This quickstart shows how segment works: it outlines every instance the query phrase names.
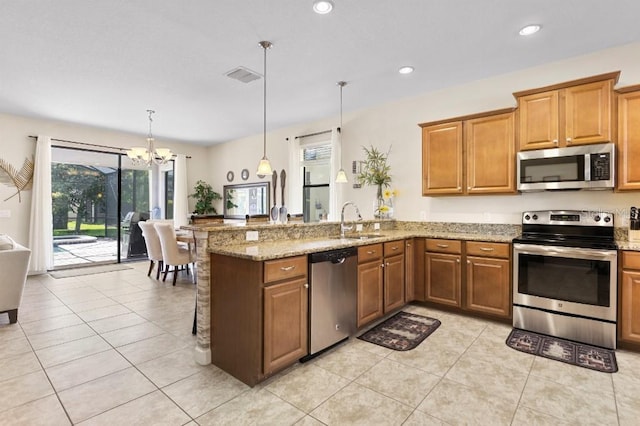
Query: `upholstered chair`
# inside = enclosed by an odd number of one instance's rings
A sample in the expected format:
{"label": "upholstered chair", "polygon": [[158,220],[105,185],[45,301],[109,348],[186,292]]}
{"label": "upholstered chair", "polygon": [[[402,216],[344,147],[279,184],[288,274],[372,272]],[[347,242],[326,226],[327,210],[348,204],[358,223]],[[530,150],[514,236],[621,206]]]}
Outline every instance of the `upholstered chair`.
{"label": "upholstered chair", "polygon": [[18,244],[9,237],[5,235],[0,235],[0,277],[0,313],[8,313],[10,324],[17,323],[19,309],[28,271],[30,259],[31,250]]}
{"label": "upholstered chair", "polygon": [[150,275],[156,262],[157,262],[156,279],[159,279],[160,272],[163,268],[163,257],[160,240],[156,230],[152,222],[148,221],[141,221],[137,223],[141,230],[146,244],[148,257],[150,264],[148,272],[148,277]]}
{"label": "upholstered chair", "polygon": [[195,263],[195,256],[188,248],[184,248],[178,244],[174,230],[171,224],[155,222],[153,224],[156,230],[160,240],[163,260],[165,266],[163,280],[165,281],[170,268],[168,267],[173,266],[173,285],[176,285],[177,275],[180,266],[185,266],[188,272],[189,264]]}

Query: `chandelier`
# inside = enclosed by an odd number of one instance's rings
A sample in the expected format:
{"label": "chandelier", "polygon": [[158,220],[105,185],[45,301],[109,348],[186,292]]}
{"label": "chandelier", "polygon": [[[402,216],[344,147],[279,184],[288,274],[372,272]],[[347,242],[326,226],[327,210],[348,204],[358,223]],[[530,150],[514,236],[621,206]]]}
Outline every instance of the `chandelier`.
{"label": "chandelier", "polygon": [[150,166],[154,164],[160,165],[165,164],[174,157],[170,149],[166,148],[154,148],[154,139],[152,135],[152,116],[155,112],[154,110],[148,109],[149,129],[147,139],[147,147],[133,147],[125,152],[129,158],[130,158],[134,165],[145,165]]}

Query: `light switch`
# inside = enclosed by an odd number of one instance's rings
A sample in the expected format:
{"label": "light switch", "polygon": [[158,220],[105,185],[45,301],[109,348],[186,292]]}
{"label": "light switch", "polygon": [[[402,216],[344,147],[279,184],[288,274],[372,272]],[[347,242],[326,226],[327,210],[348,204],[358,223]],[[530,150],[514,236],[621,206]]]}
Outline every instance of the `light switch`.
{"label": "light switch", "polygon": [[356,230],[357,232],[361,232],[363,229],[363,225],[361,224],[356,224]]}
{"label": "light switch", "polygon": [[374,223],[374,230],[380,230],[380,223]]}

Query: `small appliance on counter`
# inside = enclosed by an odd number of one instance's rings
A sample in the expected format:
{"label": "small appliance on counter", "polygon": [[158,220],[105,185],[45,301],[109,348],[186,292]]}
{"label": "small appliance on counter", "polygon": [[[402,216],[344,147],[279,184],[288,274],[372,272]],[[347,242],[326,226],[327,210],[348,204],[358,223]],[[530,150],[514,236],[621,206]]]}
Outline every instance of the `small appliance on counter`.
{"label": "small appliance on counter", "polygon": [[630,215],[628,233],[628,240],[632,242],[636,242],[640,241],[640,210],[636,207],[630,207]]}

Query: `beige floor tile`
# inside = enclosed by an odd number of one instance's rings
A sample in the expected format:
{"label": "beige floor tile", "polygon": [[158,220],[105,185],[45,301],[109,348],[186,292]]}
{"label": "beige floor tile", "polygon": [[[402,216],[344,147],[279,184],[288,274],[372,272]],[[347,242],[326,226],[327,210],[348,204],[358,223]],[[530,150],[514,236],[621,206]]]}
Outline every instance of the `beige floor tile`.
{"label": "beige floor tile", "polygon": [[44,301],[32,302],[25,302],[24,296],[21,303],[19,312],[23,313],[35,311],[43,309],[60,307],[64,307],[66,305],[56,298],[50,299]]}
{"label": "beige floor tile", "polygon": [[312,362],[315,365],[331,372],[345,378],[352,380],[358,377],[374,365],[384,358],[365,350],[360,350],[353,347],[346,346],[339,347],[327,353],[322,355]]}
{"label": "beige floor tile", "polygon": [[527,407],[521,406],[517,410],[514,418],[511,424],[513,426],[528,426],[532,425],[541,426],[568,426],[572,423],[569,423],[545,413],[538,412]]}
{"label": "beige floor tile", "polygon": [[616,406],[613,395],[606,392],[600,393],[591,393],[569,387],[531,375],[528,380],[521,398],[520,405],[537,411],[545,413],[569,422],[576,422],[584,425],[591,424],[617,424]]}
{"label": "beige floor tile", "polygon": [[511,370],[516,370],[523,373],[529,373],[530,370],[536,356],[515,350],[507,346],[504,339],[497,341],[483,333],[466,351],[463,358],[468,357],[490,363],[498,363],[502,366]]}
{"label": "beige floor tile", "polygon": [[184,413],[181,409],[160,391],[156,391],[114,408],[80,423],[79,424],[83,426],[96,425],[94,426],[109,425],[151,425],[158,426],[165,425],[169,426],[178,425],[182,425],[190,421],[190,417]]}
{"label": "beige floor tile", "polygon": [[95,321],[101,319],[112,317],[124,314],[131,312],[129,309],[121,305],[114,305],[112,306],[108,306],[78,313],[77,315],[85,321],[88,322]]}
{"label": "beige floor tile", "polygon": [[90,327],[85,324],[80,324],[72,326],[31,335],[28,338],[34,350],[42,349],[48,347],[92,336],[96,334]]}
{"label": "beige floor tile", "polygon": [[323,426],[324,424],[316,419],[309,415],[307,415],[294,424],[296,425],[294,426]]}
{"label": "beige floor tile", "polygon": [[227,425],[231,426],[240,424],[291,425],[304,417],[305,413],[299,410],[290,404],[282,400],[265,389],[252,389],[196,419],[197,423],[204,426],[211,425]]}
{"label": "beige floor tile", "polygon": [[74,289],[66,291],[55,291],[56,296],[67,305],[72,304],[90,301],[98,299],[101,299],[105,297],[101,292],[91,287],[83,287],[85,288]]}
{"label": "beige floor tile", "polygon": [[30,373],[42,370],[41,366],[33,352],[29,350],[29,352],[7,357],[0,357],[0,382],[16,377]]}
{"label": "beige floor tile", "polygon": [[433,387],[439,382],[440,377],[425,372],[416,368],[412,367],[390,360],[385,359],[374,366],[360,377],[356,379],[356,383],[366,387],[398,401],[413,408],[417,407],[422,401]]}
{"label": "beige floor tile", "polygon": [[342,345],[347,346],[354,348],[358,350],[362,350],[370,352],[380,356],[385,357],[394,352],[393,350],[385,347],[362,340],[355,338],[351,338]]}
{"label": "beige floor tile", "polygon": [[186,347],[186,343],[172,335],[166,333],[148,339],[123,346],[117,348],[118,351],[133,364],[136,365],[182,349]]}
{"label": "beige floor tile", "polygon": [[447,423],[456,424],[483,425],[509,425],[516,410],[516,403],[510,402],[479,389],[470,387],[450,381],[445,378],[435,387],[417,409]]}
{"label": "beige floor tile", "polygon": [[176,403],[191,416],[195,418],[200,416],[247,391],[249,387],[231,376],[216,368],[215,368],[196,374],[177,382],[162,389],[164,393]]}
{"label": "beige floor tile", "polygon": [[407,420],[401,426],[446,426],[448,424],[436,418],[418,410],[414,410]]}
{"label": "beige floor tile", "polygon": [[536,357],[531,370],[531,375],[553,381],[560,384],[592,393],[598,393],[605,392],[609,394],[613,394],[613,374],[596,371],[581,367],[542,357]]}
{"label": "beige floor tile", "polygon": [[6,425],[52,426],[50,425],[61,426],[71,424],[58,399],[54,394],[16,407],[0,413],[0,424]]}
{"label": "beige floor tile", "polygon": [[59,391],[102,377],[106,376],[112,373],[131,367],[131,364],[116,351],[112,349],[106,351],[84,357],[45,369],[55,389]]}
{"label": "beige floor tile", "polygon": [[56,306],[54,307],[46,307],[41,309],[35,310],[19,310],[19,319],[20,323],[24,323],[43,320],[64,315],[70,314],[73,312],[65,306]]}
{"label": "beige floor tile", "polygon": [[496,359],[491,362],[476,359],[473,354],[465,353],[453,367],[448,372],[445,377],[450,380],[476,389],[485,391],[517,404],[528,377],[528,373],[509,369],[501,365],[499,359]]}
{"label": "beige floor tile", "polygon": [[46,348],[37,350],[36,354],[44,367],[46,368],[97,353],[111,349],[111,346],[98,335],[89,337]]}
{"label": "beige floor tile", "polygon": [[136,367],[158,387],[164,387],[195,374],[216,367],[210,366],[203,366],[196,363],[194,359],[194,351],[192,346],[184,349],[162,356],[140,364]]}
{"label": "beige floor tile", "polygon": [[[7,315],[4,315],[6,323],[0,322],[0,342],[6,342],[18,338],[24,338],[25,334],[22,329],[21,324],[17,323],[13,324],[9,324]],[[0,318],[2,318],[2,315],[0,315]]]}
{"label": "beige floor tile", "polygon": [[328,371],[312,364],[305,364],[293,369],[282,377],[278,377],[267,385],[266,389],[305,412],[309,413],[341,389],[350,383],[349,380]]}
{"label": "beige floor tile", "polygon": [[75,314],[69,314],[43,320],[25,323],[21,323],[22,328],[27,335],[35,334],[79,324],[83,323],[82,319]]}
{"label": "beige floor tile", "polygon": [[0,359],[8,357],[12,357],[18,355],[30,352],[32,352],[32,349],[26,337],[21,337],[6,341],[2,341],[0,345]]}
{"label": "beige floor tile", "polygon": [[137,301],[158,297],[158,295],[153,292],[149,290],[138,290],[139,291],[118,295],[112,296],[113,300],[117,301],[119,303],[126,303],[130,302]]}
{"label": "beige floor tile", "polygon": [[441,377],[445,375],[456,362],[465,349],[459,348],[453,350],[441,347],[436,344],[425,344],[430,339],[428,338],[414,349],[409,351],[395,351],[388,355],[387,359],[393,360],[422,370]]}
{"label": "beige floor tile", "polygon": [[116,347],[122,346],[156,336],[165,333],[165,331],[151,322],[146,322],[140,324],[100,334],[102,337],[113,346]]}
{"label": "beige floor tile", "polygon": [[103,297],[92,300],[66,304],[73,311],[77,313],[96,309],[119,304],[118,302],[108,297],[102,296]]}
{"label": "beige floor tile", "polygon": [[640,394],[637,392],[640,388],[636,388],[636,394],[624,394],[616,395],[616,401],[620,425],[637,426],[640,422]]}
{"label": "beige floor tile", "polygon": [[16,407],[20,406],[26,403],[37,400],[54,393],[54,391],[46,376],[42,370],[6,380],[0,383],[1,388],[0,401],[0,412]]}
{"label": "beige floor tile", "polygon": [[310,413],[315,418],[326,424],[373,425],[398,425],[408,418],[413,409],[392,399],[386,397],[352,382]]}
{"label": "beige floor tile", "polygon": [[98,333],[104,333],[118,329],[127,327],[147,322],[147,320],[135,313],[131,312],[120,315],[89,322],[88,324]]}
{"label": "beige floor tile", "polygon": [[76,423],[87,419],[154,391],[156,387],[134,368],[129,368],[63,391],[58,394],[72,421]]}

